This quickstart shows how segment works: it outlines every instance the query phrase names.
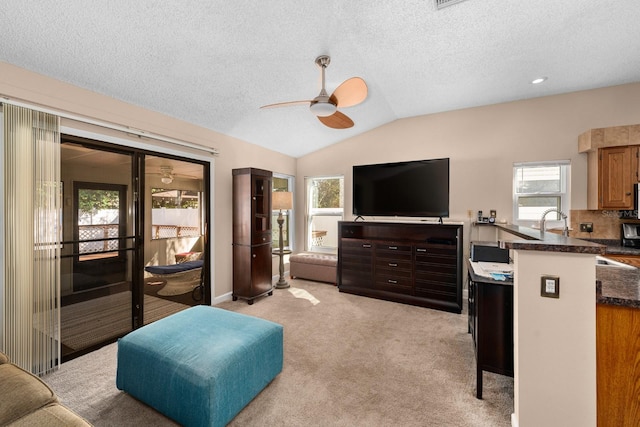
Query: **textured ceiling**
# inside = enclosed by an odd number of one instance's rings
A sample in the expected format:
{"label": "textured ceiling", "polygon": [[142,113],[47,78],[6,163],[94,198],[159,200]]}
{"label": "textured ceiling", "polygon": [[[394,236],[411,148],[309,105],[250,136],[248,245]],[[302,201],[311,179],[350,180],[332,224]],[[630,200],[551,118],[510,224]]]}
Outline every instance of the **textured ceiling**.
{"label": "textured ceiling", "polygon": [[[90,3],[83,0],[3,0],[0,9],[0,60],[103,94],[296,157],[301,156],[399,118],[640,81],[640,3],[636,0],[520,0],[467,0],[436,11],[433,0],[330,0],[316,1],[282,0],[191,1],[111,0]],[[339,131],[324,127],[305,106],[260,110],[261,105],[286,101],[313,99],[320,90],[320,73],[313,60],[322,53],[332,56],[327,73],[327,90],[330,94],[344,79],[360,75],[368,84],[369,96],[362,104],[341,110],[355,121],[355,127]],[[541,85],[529,84],[537,76],[550,77]]]}

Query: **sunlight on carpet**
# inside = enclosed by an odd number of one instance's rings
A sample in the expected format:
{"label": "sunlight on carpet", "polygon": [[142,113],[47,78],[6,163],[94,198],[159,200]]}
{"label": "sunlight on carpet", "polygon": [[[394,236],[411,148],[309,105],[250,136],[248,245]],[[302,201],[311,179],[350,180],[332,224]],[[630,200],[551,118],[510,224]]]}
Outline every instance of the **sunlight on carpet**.
{"label": "sunlight on carpet", "polygon": [[291,287],[289,291],[293,296],[297,298],[309,300],[313,305],[317,305],[320,301],[307,291],[303,289]]}

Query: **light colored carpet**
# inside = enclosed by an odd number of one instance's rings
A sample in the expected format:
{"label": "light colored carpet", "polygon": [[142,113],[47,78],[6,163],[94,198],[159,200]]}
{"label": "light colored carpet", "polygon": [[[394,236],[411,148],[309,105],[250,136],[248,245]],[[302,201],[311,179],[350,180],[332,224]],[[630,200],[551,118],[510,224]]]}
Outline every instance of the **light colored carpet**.
{"label": "light colored carpet", "polygon": [[[292,289],[276,290],[273,296],[261,299],[250,305],[243,301],[222,303],[219,307],[271,320],[284,325],[284,370],[229,425],[238,426],[510,426],[510,415],[513,411],[513,378],[486,373],[482,400],[475,399],[475,364],[472,340],[467,331],[467,314],[455,314],[341,293],[334,286],[300,280],[291,280]],[[65,363],[60,370],[44,378],[66,404],[97,426],[170,426],[175,424],[158,413],[115,388],[116,345],[112,344],[97,351]]]}
{"label": "light colored carpet", "polygon": [[[109,339],[123,335],[131,330],[131,292],[121,292],[61,307],[61,340],[63,344],[73,350],[81,350]],[[145,294],[144,298],[145,320],[146,324],[182,310],[190,306],[181,304]]]}

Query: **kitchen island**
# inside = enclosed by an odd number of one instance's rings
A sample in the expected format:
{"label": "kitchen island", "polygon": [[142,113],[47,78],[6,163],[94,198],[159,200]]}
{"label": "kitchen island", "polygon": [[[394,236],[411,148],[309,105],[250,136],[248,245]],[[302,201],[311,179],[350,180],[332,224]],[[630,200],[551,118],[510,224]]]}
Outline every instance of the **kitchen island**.
{"label": "kitchen island", "polygon": [[[524,227],[499,225],[497,235],[501,246],[513,250],[516,270],[514,290],[515,345],[515,388],[513,425],[528,425],[534,420],[537,425],[563,425],[640,426],[640,269],[622,264],[596,265],[596,254],[622,261],[627,257],[640,257],[640,250],[620,246],[618,241],[584,241]],[[540,296],[540,277],[547,274],[560,276],[560,297],[556,301]],[[588,379],[579,386],[566,386],[567,381],[580,381],[580,376]],[[535,413],[535,407],[542,406],[549,410],[542,416]],[[580,418],[580,404],[586,417]],[[566,281],[571,282],[572,289],[567,290]],[[593,412],[583,410],[593,407]]]}
{"label": "kitchen island", "polygon": [[522,427],[543,425],[548,426],[580,425],[586,427],[597,426],[596,400],[596,256],[606,254],[606,246],[595,243],[520,226],[497,224],[496,229],[496,240],[501,247],[509,249],[514,263],[513,309],[514,327],[514,410],[511,425]]}

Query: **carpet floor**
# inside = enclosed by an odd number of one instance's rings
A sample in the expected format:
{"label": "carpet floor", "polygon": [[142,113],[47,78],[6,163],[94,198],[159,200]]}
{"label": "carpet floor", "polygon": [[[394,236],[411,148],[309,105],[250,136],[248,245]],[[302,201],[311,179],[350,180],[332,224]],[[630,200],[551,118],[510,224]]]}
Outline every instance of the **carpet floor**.
{"label": "carpet floor", "polygon": [[[483,401],[475,398],[475,360],[471,336],[467,332],[467,314],[455,314],[341,293],[332,285],[291,279],[291,289],[275,290],[273,296],[263,298],[250,305],[243,301],[221,303],[218,307],[271,320],[284,326],[284,367],[282,372],[246,407],[235,418],[229,426],[472,426],[508,427],[513,409],[513,378],[484,373]],[[151,408],[115,388],[117,346],[112,344],[63,364],[60,369],[44,378],[64,403],[97,426],[169,426],[177,425]]]}

